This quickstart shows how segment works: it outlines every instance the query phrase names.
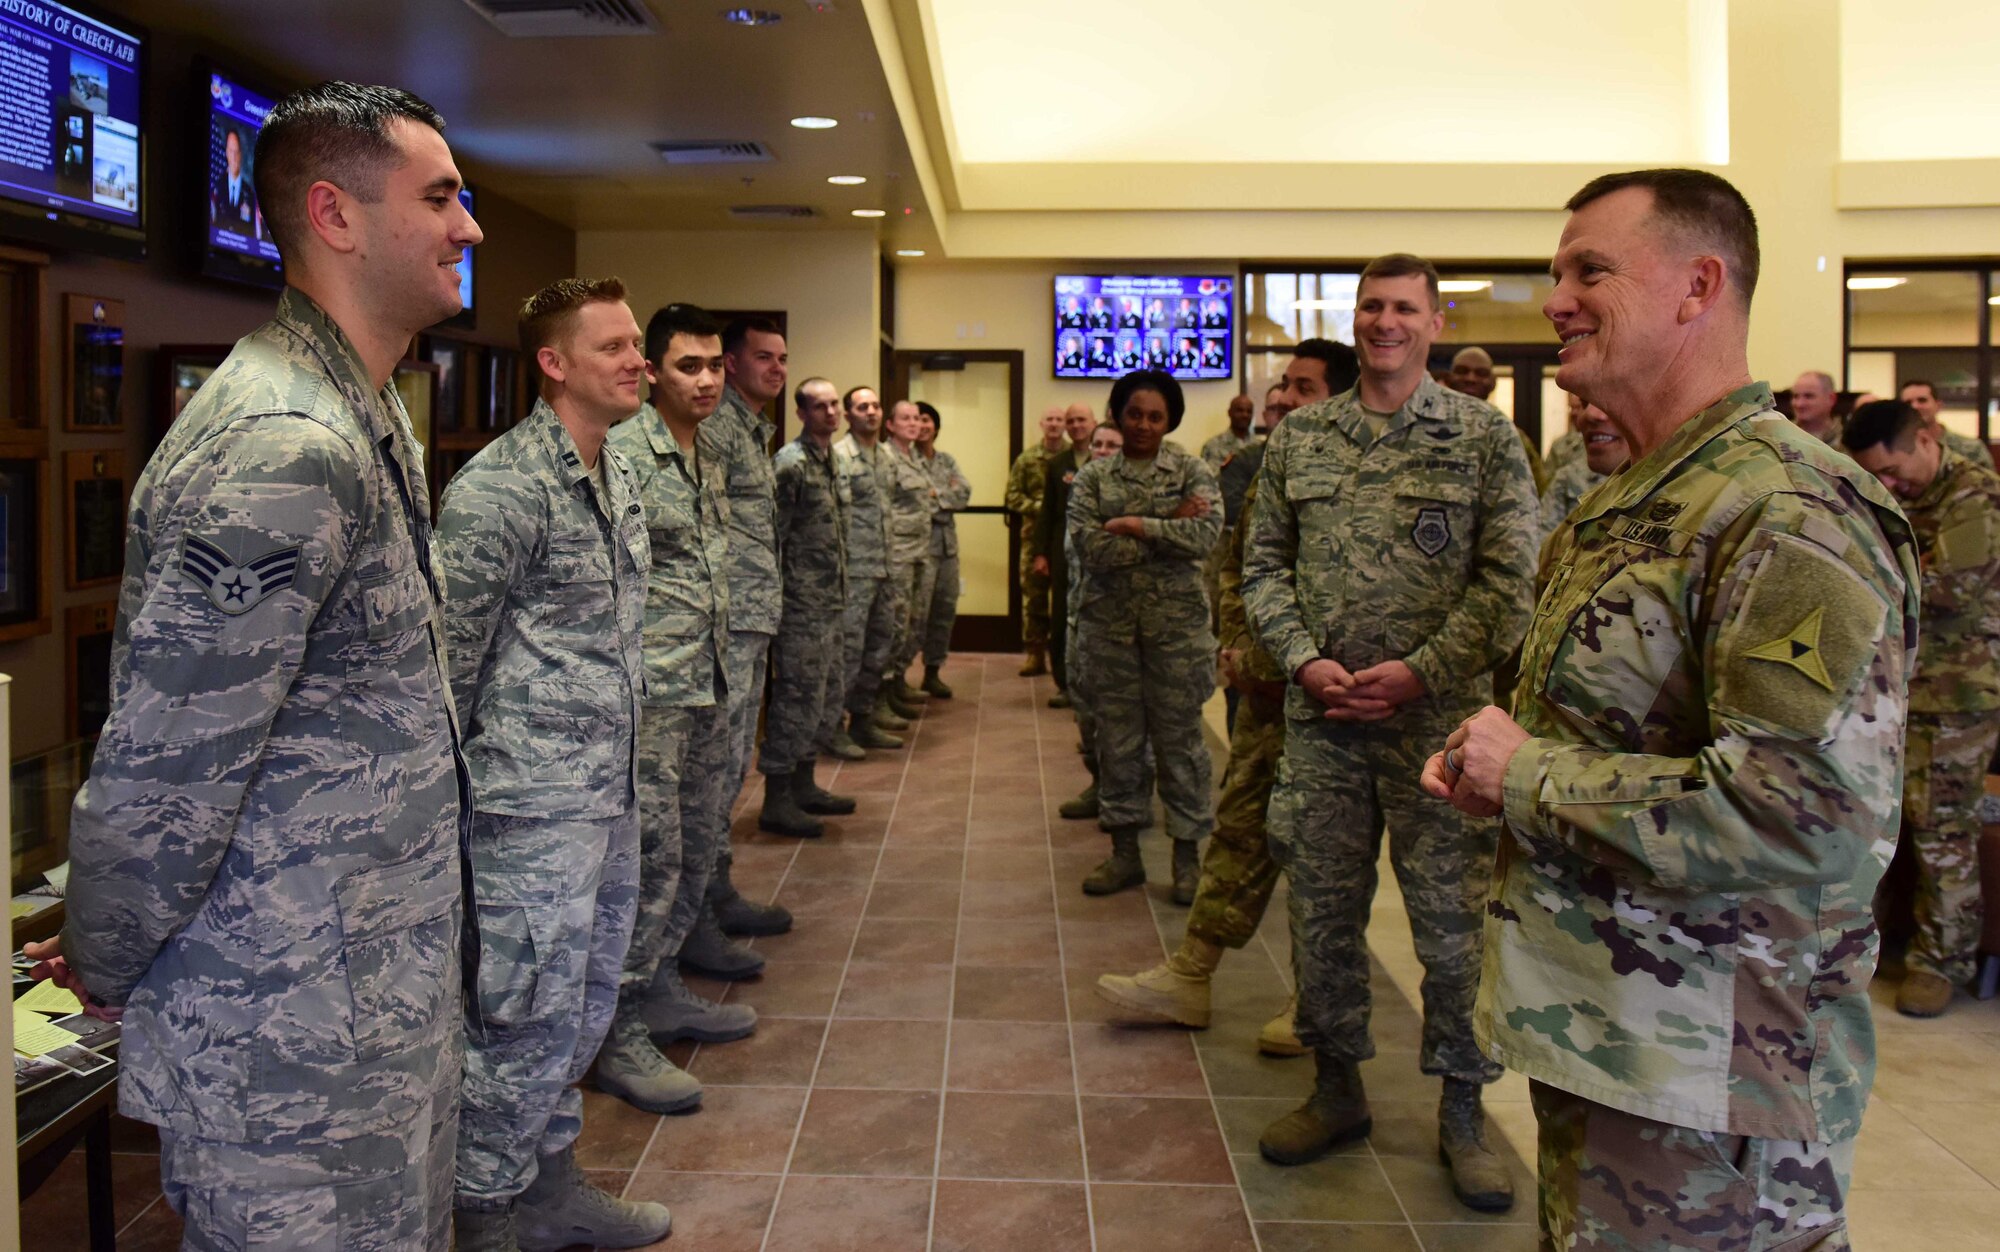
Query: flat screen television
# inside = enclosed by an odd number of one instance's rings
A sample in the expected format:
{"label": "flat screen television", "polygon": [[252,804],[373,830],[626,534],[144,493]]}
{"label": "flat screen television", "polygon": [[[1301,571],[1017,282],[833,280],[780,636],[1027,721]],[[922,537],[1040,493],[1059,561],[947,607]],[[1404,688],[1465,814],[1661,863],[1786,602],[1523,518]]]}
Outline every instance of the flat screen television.
{"label": "flat screen television", "polygon": [[1234,372],[1235,279],[1231,276],[1133,276],[1063,275],[1054,279],[1054,375],[1058,378],[1114,378],[1138,368],[1162,369],[1183,381],[1230,379]]}
{"label": "flat screen television", "polygon": [[7,0],[0,4],[0,84],[9,106],[0,112],[0,236],[50,248],[79,250],[135,259],[146,256],[143,99],[147,36],[128,22],[101,17],[80,6],[48,0]]}
{"label": "flat screen television", "polygon": [[195,65],[199,113],[196,135],[205,137],[205,158],[200,178],[187,180],[198,201],[197,219],[201,224],[200,272],[207,276],[276,288],[282,285],[281,261],[254,189],[254,163],[257,136],[277,97],[273,92],[249,84],[229,70],[198,60]]}
{"label": "flat screen television", "polygon": [[[441,326],[471,328],[475,323],[474,297],[475,293],[475,248],[465,248],[458,267],[461,311],[456,315],[443,321]],[[469,186],[463,186],[457,195],[468,213],[476,218],[474,190]]]}

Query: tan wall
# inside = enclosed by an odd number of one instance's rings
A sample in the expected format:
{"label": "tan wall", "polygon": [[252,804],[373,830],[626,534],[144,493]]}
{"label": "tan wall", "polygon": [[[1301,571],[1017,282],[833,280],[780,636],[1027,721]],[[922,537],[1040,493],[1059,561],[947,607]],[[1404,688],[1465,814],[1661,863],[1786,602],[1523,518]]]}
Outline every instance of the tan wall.
{"label": "tan wall", "polygon": [[843,390],[856,385],[876,385],[879,366],[879,255],[872,230],[832,232],[584,231],[577,235],[576,264],[580,273],[593,276],[617,275],[626,283],[641,326],[662,304],[677,301],[724,309],[781,310],[787,314],[793,383],[815,374],[827,377]]}

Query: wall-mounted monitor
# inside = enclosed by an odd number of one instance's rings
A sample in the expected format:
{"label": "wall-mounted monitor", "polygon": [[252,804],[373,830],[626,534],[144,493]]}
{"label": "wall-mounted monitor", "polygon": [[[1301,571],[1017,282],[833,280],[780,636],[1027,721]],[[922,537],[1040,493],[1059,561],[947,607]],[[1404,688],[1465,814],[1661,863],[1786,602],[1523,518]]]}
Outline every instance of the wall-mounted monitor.
{"label": "wall-mounted monitor", "polygon": [[80,6],[48,0],[8,0],[0,5],[0,85],[8,104],[0,113],[0,236],[51,248],[80,250],[136,259],[146,255],[143,98],[146,51],[145,32],[123,20],[101,17]]}
{"label": "wall-mounted monitor", "polygon": [[200,221],[200,272],[207,276],[271,287],[283,285],[279,255],[256,195],[254,177],[256,139],[277,98],[270,90],[251,86],[229,70],[198,60],[195,65],[195,82],[199,114],[195,134],[203,138],[204,163],[199,177],[187,181],[199,200],[195,220]]}
{"label": "wall-mounted monitor", "polygon": [[1164,370],[1183,381],[1230,379],[1234,371],[1235,279],[1231,276],[1125,276],[1061,275],[1054,280],[1054,373],[1056,378],[1113,378],[1139,368]]}
{"label": "wall-mounted monitor", "polygon": [[[475,323],[475,248],[465,248],[458,266],[460,299],[462,307],[460,313],[444,321],[441,325],[468,328],[472,328]],[[467,213],[476,218],[474,190],[469,186],[463,186],[459,192],[459,198]]]}

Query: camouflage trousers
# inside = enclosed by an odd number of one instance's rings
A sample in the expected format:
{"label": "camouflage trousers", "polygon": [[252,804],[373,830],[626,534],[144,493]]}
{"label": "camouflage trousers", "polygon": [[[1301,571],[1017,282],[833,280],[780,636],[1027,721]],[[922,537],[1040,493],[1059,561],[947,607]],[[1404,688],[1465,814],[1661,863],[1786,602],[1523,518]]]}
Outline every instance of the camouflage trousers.
{"label": "camouflage trousers", "polygon": [[1907,968],[1935,973],[1960,986],[1972,979],[1983,925],[1978,850],[1981,829],[1977,813],[1985,774],[2000,737],[2000,717],[1994,713],[1928,714],[1912,712],[1907,719],[1903,823],[1917,862],[1917,884],[1913,902],[1916,927],[1906,954]]}
{"label": "camouflage trousers", "polygon": [[444,1067],[438,1088],[426,1098],[410,1101],[410,1120],[390,1132],[408,1146],[400,1148],[385,1143],[380,1159],[405,1163],[372,1177],[329,1179],[310,1153],[297,1161],[266,1144],[223,1143],[178,1136],[162,1127],[160,1165],[164,1199],[183,1221],[182,1248],[188,1252],[402,1252],[417,1249],[446,1252],[451,1244],[451,1216],[459,1099],[457,1067]]}
{"label": "camouflage trousers", "polygon": [[1392,862],[1422,965],[1423,1025],[1420,1062],[1423,1073],[1488,1083],[1498,1078],[1502,1068],[1482,1055],[1473,1034],[1472,1015],[1481,969],[1482,912],[1495,857],[1496,823],[1469,819],[1419,789],[1420,767],[1468,710],[1437,710],[1420,701],[1381,723],[1348,723],[1288,717],[1284,750],[1267,818],[1274,857],[1289,877],[1293,961],[1300,1000],[1296,1022],[1302,1043],[1353,1062],[1371,1058],[1369,962],[1365,934],[1378,881],[1377,862],[1386,821]]}
{"label": "camouflage trousers", "polygon": [[1046,647],[1050,638],[1050,579],[1048,575],[1034,573],[1029,541],[1035,527],[1035,519],[1031,515],[1021,521],[1017,576],[1022,597],[1023,613],[1023,641],[1026,648]]}
{"label": "camouflage trousers", "polygon": [[817,756],[815,742],[828,703],[838,706],[846,694],[843,683],[844,615],[843,608],[810,608],[787,601],[772,652],[772,691],[757,769],[767,775],[785,775],[808,764]]}
{"label": "camouflage trousers", "polygon": [[[727,686],[728,790],[731,806],[747,780],[754,758],[759,715],[762,709],[772,643],[771,635],[752,631],[730,631],[724,666]],[[714,882],[724,878],[733,859],[731,835],[726,821],[716,855]]]}
{"label": "camouflage trousers", "polygon": [[485,1028],[469,1029],[457,1156],[457,1203],[473,1208],[499,1208],[533,1182],[537,1159],[573,1144],[582,1126],[581,1096],[574,1085],[588,1072],[612,1019],[634,918],[639,872],[639,815],[636,808],[614,818],[561,820],[474,813],[472,855],[482,943],[476,993]]}
{"label": "camouflage trousers", "polygon": [[662,961],[675,958],[694,927],[728,828],[731,804],[737,791],[728,768],[731,749],[726,705],[700,707],[647,706],[643,710],[638,745],[640,855],[637,900],[631,940],[623,964],[619,1000],[620,1013],[636,1013]]}
{"label": "camouflage trousers", "polygon": [[1605,1106],[1533,1080],[1529,1090],[1538,1125],[1538,1203],[1542,1248],[1602,1252],[1844,1252],[1850,1245],[1844,1209],[1856,1141],[1825,1143],[1748,1138],[1669,1125]]}
{"label": "camouflage trousers", "polygon": [[850,714],[857,725],[870,718],[892,650],[903,609],[899,580],[886,576],[851,581],[843,627],[842,699],[828,703],[819,734],[822,744],[840,729],[843,712]]}
{"label": "camouflage trousers", "polygon": [[924,575],[919,587],[917,640],[921,645],[923,660],[927,666],[941,666],[948,656],[951,633],[956,620],[961,590],[960,559],[956,553],[941,555],[934,551],[926,564]]}
{"label": "camouflage trousers", "polygon": [[1285,721],[1280,701],[1253,695],[1242,700],[1230,739],[1230,753],[1217,805],[1215,833],[1203,852],[1201,881],[1187,922],[1187,933],[1224,947],[1240,949],[1250,941],[1265,914],[1280,874],[1266,834],[1266,816],[1284,743]]}
{"label": "camouflage trousers", "polygon": [[891,578],[901,583],[903,612],[885,675],[904,675],[921,649],[927,614],[934,587],[934,568],[932,559],[927,556],[922,559],[899,565],[892,563]]}
{"label": "camouflage trousers", "polygon": [[1175,840],[1198,840],[1213,832],[1215,821],[1211,758],[1203,736],[1201,709],[1213,686],[1214,644],[1203,617],[1190,618],[1186,612],[1162,611],[1131,626],[1108,626],[1080,614],[1071,665],[1073,685],[1083,670],[1090,715],[1094,717],[1101,826],[1109,829],[1152,826],[1152,771],[1166,812],[1166,833]]}
{"label": "camouflage trousers", "polygon": [[[1071,709],[1078,728],[1084,763],[1095,783],[1100,773],[1098,733],[1099,724],[1091,698],[1088,668],[1077,663],[1071,667],[1071,681],[1066,690],[1071,700]],[[1140,754],[1143,770],[1140,792],[1150,800],[1155,791],[1156,780],[1151,752],[1147,750]]]}

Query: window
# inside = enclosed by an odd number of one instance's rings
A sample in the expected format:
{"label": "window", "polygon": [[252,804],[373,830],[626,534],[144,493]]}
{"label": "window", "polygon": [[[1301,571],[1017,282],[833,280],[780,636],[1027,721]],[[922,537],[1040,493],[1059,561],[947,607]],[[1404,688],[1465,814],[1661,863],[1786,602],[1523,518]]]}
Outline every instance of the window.
{"label": "window", "polygon": [[1847,267],[1846,390],[1894,398],[1903,382],[1919,378],[1933,384],[1942,403],[1940,419],[1949,429],[1985,440],[1996,419],[1996,386],[1991,301],[2000,291],[2000,268],[1990,263],[1915,263],[1904,265],[1870,262]]}

